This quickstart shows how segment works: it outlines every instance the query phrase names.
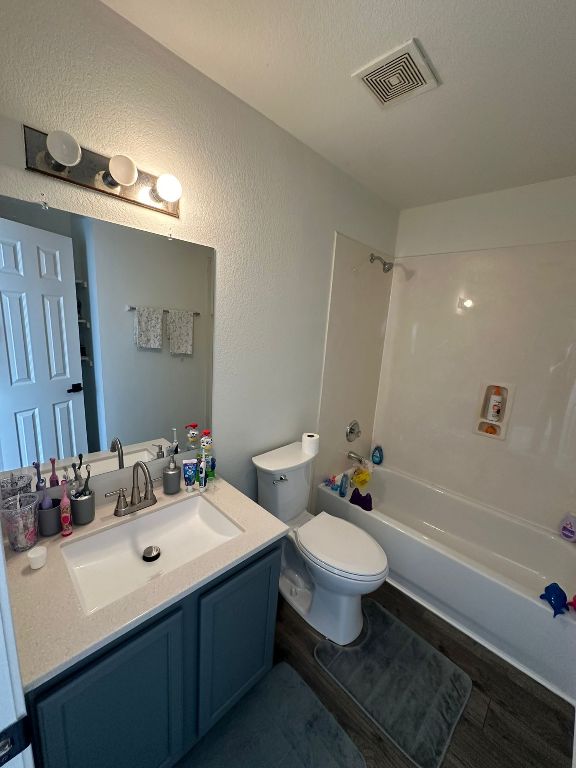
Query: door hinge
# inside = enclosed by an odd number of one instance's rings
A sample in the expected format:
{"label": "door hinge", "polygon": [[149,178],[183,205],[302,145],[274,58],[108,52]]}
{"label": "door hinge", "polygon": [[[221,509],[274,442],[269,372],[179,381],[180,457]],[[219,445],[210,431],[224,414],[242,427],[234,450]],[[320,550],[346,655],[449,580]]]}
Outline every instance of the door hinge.
{"label": "door hinge", "polygon": [[0,733],[0,766],[4,765],[26,749],[31,744],[29,719],[27,716],[12,724]]}

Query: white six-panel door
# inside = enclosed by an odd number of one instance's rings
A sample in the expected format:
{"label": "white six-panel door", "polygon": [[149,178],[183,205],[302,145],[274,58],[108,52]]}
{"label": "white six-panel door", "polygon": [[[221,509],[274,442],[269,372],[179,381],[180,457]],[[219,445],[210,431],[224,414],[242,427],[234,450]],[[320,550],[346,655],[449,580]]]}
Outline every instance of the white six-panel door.
{"label": "white six-panel door", "polygon": [[87,444],[83,393],[67,393],[73,383],[82,383],[82,379],[72,242],[69,238],[0,218],[0,469],[28,466],[34,461],[46,462],[50,457],[63,458],[87,451]]}

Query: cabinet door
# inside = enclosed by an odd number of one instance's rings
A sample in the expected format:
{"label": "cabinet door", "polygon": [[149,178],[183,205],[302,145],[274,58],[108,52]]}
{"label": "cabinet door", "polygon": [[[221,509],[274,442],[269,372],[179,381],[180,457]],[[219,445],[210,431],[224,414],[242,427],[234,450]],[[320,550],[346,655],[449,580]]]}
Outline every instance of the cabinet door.
{"label": "cabinet door", "polygon": [[171,765],[182,749],[183,673],[183,630],[182,611],[178,611],[159,622],[79,672],[77,676],[40,700],[37,706],[42,756],[45,768],[158,768]]}
{"label": "cabinet door", "polygon": [[275,623],[280,565],[280,550],[278,549],[200,597],[199,680],[199,733],[203,734],[272,667]]}

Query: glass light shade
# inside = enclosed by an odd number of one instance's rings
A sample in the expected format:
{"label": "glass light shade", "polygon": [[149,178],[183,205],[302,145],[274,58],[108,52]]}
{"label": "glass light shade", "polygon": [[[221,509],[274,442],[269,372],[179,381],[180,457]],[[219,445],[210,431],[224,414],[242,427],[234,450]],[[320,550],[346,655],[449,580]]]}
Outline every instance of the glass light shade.
{"label": "glass light shade", "polygon": [[65,131],[57,130],[49,133],[46,140],[46,144],[49,154],[58,165],[66,167],[72,167],[78,165],[82,156],[82,151],[80,146],[74,137]]}
{"label": "glass light shade", "polygon": [[117,155],[110,158],[108,171],[109,175],[116,184],[116,185],[131,186],[135,183],[138,177],[138,170],[136,165],[132,159],[123,155]]}
{"label": "glass light shade", "polygon": [[178,179],[174,176],[170,174],[163,174],[158,177],[154,190],[154,193],[160,198],[165,201],[171,203],[178,201],[181,197],[182,193],[182,187]]}

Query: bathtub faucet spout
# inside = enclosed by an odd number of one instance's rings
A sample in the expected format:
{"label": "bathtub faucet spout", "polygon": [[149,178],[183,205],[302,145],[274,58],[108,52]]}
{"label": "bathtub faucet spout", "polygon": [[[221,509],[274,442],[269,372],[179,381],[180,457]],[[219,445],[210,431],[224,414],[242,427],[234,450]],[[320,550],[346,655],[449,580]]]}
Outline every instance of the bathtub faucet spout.
{"label": "bathtub faucet spout", "polygon": [[366,459],[355,452],[353,451],[348,451],[347,455],[348,459],[350,459],[359,463],[359,464],[363,464],[367,462],[367,459]]}

